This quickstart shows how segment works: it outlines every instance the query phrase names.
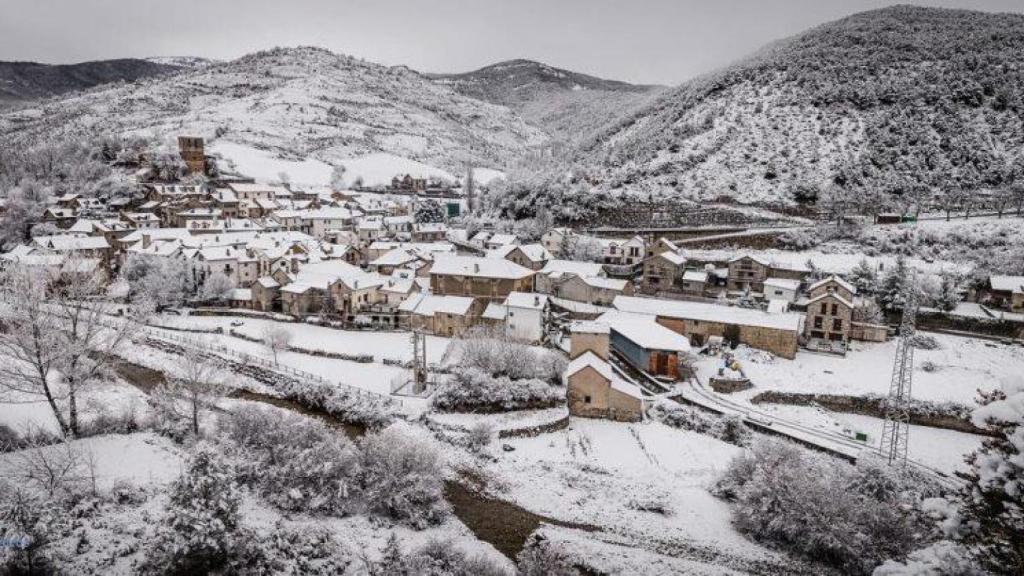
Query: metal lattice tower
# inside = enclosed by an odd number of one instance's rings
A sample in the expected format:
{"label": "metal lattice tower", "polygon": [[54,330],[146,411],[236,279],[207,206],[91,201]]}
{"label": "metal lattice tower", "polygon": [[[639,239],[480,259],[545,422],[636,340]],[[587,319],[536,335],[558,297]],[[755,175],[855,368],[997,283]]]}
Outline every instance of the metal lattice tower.
{"label": "metal lattice tower", "polygon": [[424,334],[417,330],[413,330],[411,337],[414,350],[413,371],[413,392],[418,394],[426,388],[428,372],[426,354],[426,338]]}
{"label": "metal lattice tower", "polygon": [[913,366],[913,338],[916,328],[917,293],[915,276],[911,273],[904,291],[904,305],[892,375],[881,445],[881,453],[890,465],[905,467],[907,460],[909,429],[909,411],[908,406],[911,398]]}

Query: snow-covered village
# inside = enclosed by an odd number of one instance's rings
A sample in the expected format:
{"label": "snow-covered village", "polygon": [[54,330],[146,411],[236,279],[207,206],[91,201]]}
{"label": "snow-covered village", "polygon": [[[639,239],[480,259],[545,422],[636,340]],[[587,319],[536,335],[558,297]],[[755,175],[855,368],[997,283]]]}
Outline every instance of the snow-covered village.
{"label": "snow-covered village", "polygon": [[[0,6],[0,479],[0,574],[482,576],[689,574],[936,576],[1024,574],[1024,9],[1002,0],[954,0],[885,7],[875,2],[739,1],[733,14],[700,2],[583,3],[365,3],[304,0],[278,5],[180,0],[177,14],[155,23],[146,3],[77,2]],[[647,38],[606,46],[623,29],[648,30]]]}

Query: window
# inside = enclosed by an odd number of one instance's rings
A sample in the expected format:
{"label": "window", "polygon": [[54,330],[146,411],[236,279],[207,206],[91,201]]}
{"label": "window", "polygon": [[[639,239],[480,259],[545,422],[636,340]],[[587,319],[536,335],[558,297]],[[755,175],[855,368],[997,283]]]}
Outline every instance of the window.
{"label": "window", "polygon": [[822,303],[820,309],[820,313],[822,314],[826,314],[827,312],[827,305],[826,303]]}
{"label": "window", "polygon": [[838,315],[838,305],[836,304],[832,304],[831,309],[831,313],[833,316]]}
{"label": "window", "polygon": [[833,325],[832,329],[835,331],[841,331],[843,323],[842,324],[842,319],[836,317],[833,321]]}
{"label": "window", "polygon": [[819,329],[823,327],[823,321],[822,317],[818,316],[817,315],[814,319],[814,328]]}
{"label": "window", "polygon": [[586,404],[590,404],[591,402],[591,396],[587,395],[584,397],[584,401]]}
{"label": "window", "polygon": [[783,292],[780,290],[774,290],[774,295],[779,296],[783,295]]}

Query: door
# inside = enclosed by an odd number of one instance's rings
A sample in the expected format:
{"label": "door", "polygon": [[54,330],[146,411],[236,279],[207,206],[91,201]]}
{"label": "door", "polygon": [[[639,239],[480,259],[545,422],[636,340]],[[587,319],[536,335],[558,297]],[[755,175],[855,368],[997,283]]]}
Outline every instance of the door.
{"label": "door", "polygon": [[656,369],[655,373],[658,375],[663,375],[667,374],[668,370],[668,355],[664,353],[656,353]]}

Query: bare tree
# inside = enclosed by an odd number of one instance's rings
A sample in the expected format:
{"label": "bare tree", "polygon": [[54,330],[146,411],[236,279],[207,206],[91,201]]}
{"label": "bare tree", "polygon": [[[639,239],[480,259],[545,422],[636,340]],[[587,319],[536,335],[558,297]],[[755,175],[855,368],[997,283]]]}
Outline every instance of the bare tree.
{"label": "bare tree", "polygon": [[287,350],[292,339],[292,333],[284,328],[275,324],[268,324],[261,330],[262,339],[264,344],[273,355],[275,364],[278,364],[278,356],[279,352]]}
{"label": "bare tree", "polygon": [[105,281],[95,262],[78,258],[69,258],[51,267],[12,265],[0,281],[0,396],[3,401],[24,401],[36,396],[45,398],[64,436],[78,436],[80,421],[79,401],[83,391],[106,377],[119,349],[138,332],[139,324],[134,318],[115,317],[115,305],[105,299]]}
{"label": "bare tree", "polygon": [[216,401],[227,393],[228,371],[223,361],[213,356],[184,356],[176,367],[175,375],[155,391],[155,402],[160,405],[158,411],[162,417],[180,422],[186,419],[193,435],[198,438],[200,434],[200,411],[216,407]]}

